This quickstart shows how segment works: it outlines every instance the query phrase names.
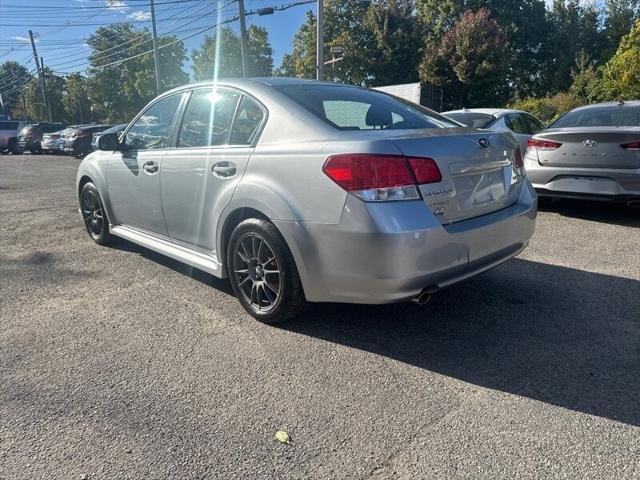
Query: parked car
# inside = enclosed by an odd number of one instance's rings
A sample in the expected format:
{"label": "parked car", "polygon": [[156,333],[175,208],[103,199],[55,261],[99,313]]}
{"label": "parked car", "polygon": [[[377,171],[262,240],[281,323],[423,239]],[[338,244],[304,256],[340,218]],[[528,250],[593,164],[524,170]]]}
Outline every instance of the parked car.
{"label": "parked car", "polygon": [[205,82],[173,89],[152,101],[125,130],[119,140],[115,134],[103,134],[98,142],[100,150],[83,159],[76,174],[80,209],[87,231],[93,240],[102,245],[116,235],[218,276],[228,278],[242,306],[257,319],[269,323],[284,321],[300,312],[307,301],[379,304],[409,300],[424,304],[431,293],[496,266],[521,252],[528,244],[535,227],[537,198],[523,171],[521,151],[511,134],[466,129],[427,109],[377,91],[334,83],[278,78]]}
{"label": "parked car", "polygon": [[60,153],[62,151],[62,147],[64,140],[64,133],[73,127],[67,127],[67,129],[60,130],[55,132],[43,134],[42,138],[41,143],[42,152],[46,154],[56,153]]}
{"label": "parked car", "polygon": [[92,143],[91,142],[92,151],[98,150],[98,142],[101,135],[111,133],[118,134],[122,133],[128,124],[120,124],[105,130],[101,132],[97,132],[93,134]]}
{"label": "parked car", "polygon": [[0,152],[4,152],[17,153],[17,141],[18,133],[24,126],[24,122],[15,120],[4,120],[0,120]]}
{"label": "parked car", "polygon": [[113,127],[110,125],[81,125],[67,132],[64,137],[63,147],[63,151],[78,157],[83,157],[92,151],[92,137],[94,133],[98,133]]}
{"label": "parked car", "polygon": [[38,154],[43,152],[41,142],[44,133],[49,133],[58,131],[64,128],[63,123],[55,123],[42,122],[25,126],[18,134],[17,153],[22,153],[25,151]]}
{"label": "parked car", "polygon": [[495,131],[507,131],[512,133],[520,144],[522,152],[525,152],[529,138],[544,128],[544,124],[534,116],[524,111],[508,109],[487,109],[465,109],[446,112],[442,114],[448,117],[470,127]]}
{"label": "parked car", "polygon": [[529,178],[540,195],[547,197],[567,197],[612,200],[640,204],[640,101],[596,104],[577,108],[567,113],[530,139],[525,161]]}

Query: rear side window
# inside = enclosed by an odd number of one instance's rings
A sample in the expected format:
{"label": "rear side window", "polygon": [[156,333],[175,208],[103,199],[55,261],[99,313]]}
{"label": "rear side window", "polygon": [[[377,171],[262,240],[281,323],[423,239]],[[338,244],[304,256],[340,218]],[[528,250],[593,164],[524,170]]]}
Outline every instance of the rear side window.
{"label": "rear side window", "polygon": [[138,150],[168,148],[172,123],[181,98],[181,94],[177,94],[162,99],[150,106],[136,121],[129,130],[124,141],[130,148]]}
{"label": "rear side window", "polygon": [[224,145],[228,143],[229,135],[233,118],[240,95],[236,93],[224,90],[203,89],[193,91],[186,108],[178,137],[177,147],[185,148]]}
{"label": "rear side window", "polygon": [[507,127],[517,134],[530,134],[529,126],[525,122],[522,115],[516,114],[509,114],[506,119]]}
{"label": "rear side window", "polygon": [[523,115],[523,117],[528,126],[529,132],[529,133],[534,134],[538,133],[540,130],[544,129],[544,125],[538,120],[534,117],[530,115]]}
{"label": "rear side window", "polygon": [[412,104],[381,92],[360,88],[335,86],[319,84],[309,84],[305,85],[282,85],[273,87],[300,105],[320,119],[337,129],[342,130],[420,129],[429,128],[449,128],[458,126],[444,117],[418,105]]}
{"label": "rear side window", "polygon": [[571,111],[560,118],[549,127],[552,128],[577,127],[602,126],[628,126],[635,127],[640,126],[640,106],[611,105]]}
{"label": "rear side window", "polygon": [[243,96],[237,111],[233,126],[229,143],[232,145],[251,145],[254,141],[264,117],[264,113],[261,107],[252,100]]}
{"label": "rear side window", "polygon": [[0,130],[17,130],[18,124],[18,122],[17,122],[0,121]]}

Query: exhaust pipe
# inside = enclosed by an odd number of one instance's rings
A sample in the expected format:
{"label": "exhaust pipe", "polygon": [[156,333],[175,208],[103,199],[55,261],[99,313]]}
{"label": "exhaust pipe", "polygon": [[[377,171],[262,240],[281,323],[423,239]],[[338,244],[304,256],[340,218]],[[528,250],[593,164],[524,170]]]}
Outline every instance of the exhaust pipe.
{"label": "exhaust pipe", "polygon": [[425,290],[422,291],[422,292],[411,300],[411,302],[417,305],[422,306],[428,303],[431,298],[431,293]]}

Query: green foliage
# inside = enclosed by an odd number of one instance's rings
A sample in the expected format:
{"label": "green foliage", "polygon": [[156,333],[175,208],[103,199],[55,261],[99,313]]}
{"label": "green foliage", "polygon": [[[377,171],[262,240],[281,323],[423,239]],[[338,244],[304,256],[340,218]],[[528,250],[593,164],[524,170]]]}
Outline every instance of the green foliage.
{"label": "green foliage", "polygon": [[[100,28],[88,38],[87,42],[93,51],[89,58],[90,64],[88,79],[90,98],[98,118],[110,123],[116,123],[129,120],[149,101],[156,96],[153,55],[147,52],[152,48],[151,35],[147,29],[137,30],[130,24],[115,24]],[[158,40],[159,66],[161,90],[165,90],[188,82],[188,77],[182,68],[186,57],[184,45],[173,36],[160,36]],[[139,55],[124,62],[115,62]],[[130,45],[123,50],[122,44]]]}
{"label": "green foliage", "polygon": [[[193,51],[191,55],[195,79],[200,81],[209,79],[228,77],[242,77],[242,71],[240,38],[233,30],[227,27],[222,27],[217,29],[215,36],[206,36],[200,48]],[[270,76],[273,69],[273,51],[270,45],[266,29],[253,25],[247,29],[248,69],[247,76]]]}
{"label": "green foliage", "polygon": [[635,23],[629,34],[622,38],[620,45],[613,57],[605,64],[602,70],[602,80],[594,87],[594,95],[596,95],[602,100],[627,100],[640,98],[640,18]]}
{"label": "green foliage", "polygon": [[570,93],[563,92],[554,95],[534,98],[530,97],[520,100],[513,101],[508,107],[526,111],[531,113],[545,123],[549,124],[563,114],[572,109],[584,104],[584,102]]}
{"label": "green foliage", "polygon": [[30,74],[28,69],[17,62],[13,61],[6,61],[0,65],[0,93],[2,97],[6,113],[10,114],[16,118],[21,118],[23,114],[22,102],[20,97],[21,91],[27,83],[34,79]]}
{"label": "green foliage", "polygon": [[66,77],[62,102],[67,115],[67,121],[72,124],[76,124],[89,123],[95,119],[92,114],[89,96],[87,79],[79,74],[73,74]]}
{"label": "green foliage", "polygon": [[439,44],[433,46],[428,50],[420,68],[421,77],[424,81],[443,88],[449,93],[447,101],[448,107],[474,107],[486,105],[502,105],[508,98],[508,87],[506,77],[507,66],[506,62],[511,50],[504,32],[486,9],[482,9],[475,13],[468,9],[444,36]]}

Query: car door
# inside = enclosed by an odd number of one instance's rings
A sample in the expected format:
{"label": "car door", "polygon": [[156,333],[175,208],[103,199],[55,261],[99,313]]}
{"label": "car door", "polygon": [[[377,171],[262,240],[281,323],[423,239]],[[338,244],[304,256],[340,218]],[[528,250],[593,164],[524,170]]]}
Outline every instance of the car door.
{"label": "car door", "polygon": [[261,128],[266,118],[266,110],[256,101],[241,92],[225,88],[208,87],[193,90],[186,104],[176,136],[176,148],[167,154],[163,161],[161,179],[162,203],[168,234],[172,239],[198,247],[214,254],[217,222],[222,211],[229,202],[236,186],[243,174]]}
{"label": "car door", "polygon": [[511,130],[519,144],[522,152],[526,152],[528,139],[532,136],[529,126],[521,114],[517,113],[511,113],[506,116],[505,122],[508,128]]}
{"label": "car door", "polygon": [[107,179],[112,216],[111,221],[116,224],[133,227],[153,233],[166,236],[167,232],[162,211],[160,191],[160,181],[162,160],[170,148],[170,141],[175,119],[182,97],[181,93],[161,98],[146,108],[125,132],[121,140],[124,151],[114,153],[107,163]]}

